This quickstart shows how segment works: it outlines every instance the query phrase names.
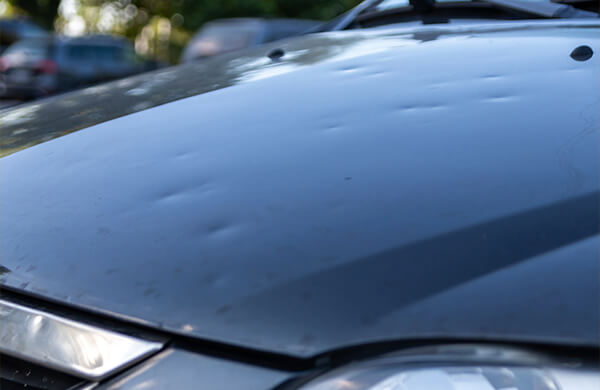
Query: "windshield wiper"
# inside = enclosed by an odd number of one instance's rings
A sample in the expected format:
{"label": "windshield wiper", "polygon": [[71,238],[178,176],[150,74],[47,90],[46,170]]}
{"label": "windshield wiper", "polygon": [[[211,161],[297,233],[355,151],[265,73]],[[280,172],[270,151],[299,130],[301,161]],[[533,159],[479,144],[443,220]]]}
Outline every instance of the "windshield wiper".
{"label": "windshield wiper", "polygon": [[[490,4],[504,9],[526,13],[537,17],[548,18],[599,18],[597,13],[578,9],[568,4],[562,4],[549,1],[507,0],[474,0],[477,2]],[[359,17],[364,18],[369,16],[370,10],[384,0],[365,0],[356,7],[337,18],[320,27],[318,31],[337,31],[346,29],[354,23]],[[428,13],[433,11],[435,7],[435,0],[409,0],[412,10],[419,13]],[[372,13],[377,14],[376,10]]]}
{"label": "windshield wiper", "polygon": [[332,20],[323,24],[319,26],[314,29],[308,31],[307,33],[313,33],[329,31],[337,31],[344,30],[355,22],[359,15],[363,13],[367,10],[382,2],[384,0],[365,0],[359,4],[355,7]]}

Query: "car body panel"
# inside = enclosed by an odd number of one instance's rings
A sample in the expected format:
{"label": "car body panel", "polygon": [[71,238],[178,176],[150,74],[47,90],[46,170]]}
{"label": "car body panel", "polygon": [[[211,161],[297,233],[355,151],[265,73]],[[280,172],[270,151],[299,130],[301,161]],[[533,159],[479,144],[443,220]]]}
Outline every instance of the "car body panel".
{"label": "car body panel", "polygon": [[98,390],[132,390],[145,388],[164,389],[193,389],[191,388],[218,390],[238,389],[255,390],[271,389],[291,378],[292,373],[270,369],[199,354],[183,350],[170,348],[137,367],[97,387]]}
{"label": "car body panel", "polygon": [[[259,48],[223,55],[184,65],[167,68],[88,88],[81,91],[64,94],[59,97],[21,106],[0,112],[0,156],[9,154],[27,147],[86,128],[99,123],[188,97],[206,93],[248,82],[256,78],[270,77],[296,69],[331,61],[337,61],[340,55],[351,51],[355,52],[353,44],[363,43],[359,49],[364,50],[364,42],[368,40],[379,44],[375,51],[385,50],[385,44],[393,41],[385,38],[392,35],[397,43],[423,43],[440,38],[479,33],[533,34],[551,28],[558,32],[567,31],[572,27],[587,28],[597,27],[598,23],[594,21],[559,20],[555,21],[523,21],[518,23],[481,21],[469,24],[465,22],[455,25],[433,26],[417,26],[412,23],[404,24],[400,27],[372,29],[365,31],[348,31],[341,34],[316,34],[266,45]],[[289,52],[285,61],[274,62],[266,57],[275,48],[284,48]]]}
{"label": "car body panel", "polygon": [[[109,85],[123,88],[112,92],[94,89],[3,112],[2,143],[9,155],[0,160],[0,222],[1,284],[12,289],[173,332],[250,348],[304,357],[352,345],[394,340],[452,339],[550,343],[598,347],[598,277],[599,136],[600,68],[597,54],[587,61],[575,61],[569,54],[581,44],[600,50],[598,23],[570,21],[488,26],[427,27],[417,31],[391,28],[372,31],[323,34],[286,41],[284,59],[272,62],[262,49],[214,59],[213,79],[185,78],[207,65],[190,65],[157,72],[174,83],[198,84],[174,93],[159,79],[153,84],[142,76]],[[82,101],[106,102],[112,95],[117,102],[144,105],[123,107],[102,117],[102,108],[82,106]],[[72,117],[50,117],[41,128],[42,114],[61,107],[71,107]],[[88,127],[92,124],[168,101],[174,102]],[[85,126],[86,130],[51,139]]]}

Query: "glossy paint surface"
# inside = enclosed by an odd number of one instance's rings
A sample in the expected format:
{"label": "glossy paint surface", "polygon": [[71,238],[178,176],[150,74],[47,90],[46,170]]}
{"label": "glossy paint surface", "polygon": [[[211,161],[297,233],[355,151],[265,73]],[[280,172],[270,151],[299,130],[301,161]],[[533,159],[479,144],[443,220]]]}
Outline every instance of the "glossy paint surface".
{"label": "glossy paint surface", "polygon": [[230,361],[175,349],[168,349],[139,366],[124,374],[98,387],[97,390],[118,390],[161,389],[167,390],[192,389],[228,390],[232,389],[263,390],[271,389],[292,377],[292,374]]}
{"label": "glossy paint surface", "polygon": [[[150,84],[97,93],[97,103],[111,99],[125,114],[132,95],[147,107],[182,98],[181,90],[198,95],[119,118],[19,151],[25,147],[112,117],[90,102],[91,90],[3,112],[2,142],[12,154],[0,159],[0,283],[22,291],[175,332],[246,347],[301,356],[367,342],[436,338],[521,341],[598,346],[599,167],[600,33],[595,23],[569,21],[446,27],[396,28],[315,35],[281,43],[286,55],[274,63],[263,48],[212,64],[211,77],[186,79],[195,64],[165,71],[180,89],[142,78],[122,82]],[[588,61],[576,61],[569,55],[580,45],[588,45],[595,53]],[[57,108],[71,105],[73,116],[52,116]]]}

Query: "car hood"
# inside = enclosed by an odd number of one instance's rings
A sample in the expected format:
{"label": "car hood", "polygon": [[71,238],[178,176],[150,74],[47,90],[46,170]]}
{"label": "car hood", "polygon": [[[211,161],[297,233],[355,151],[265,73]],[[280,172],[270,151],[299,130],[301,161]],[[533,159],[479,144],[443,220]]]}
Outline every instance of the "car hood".
{"label": "car hood", "polygon": [[[536,22],[477,26],[398,28],[316,35],[279,43],[286,55],[275,61],[265,56],[274,46],[153,73],[2,112],[2,144],[7,155],[0,162],[0,281],[7,288],[178,333],[245,347],[303,357],[346,346],[392,340],[453,339],[551,343],[598,346],[599,167],[600,39],[597,22]],[[577,61],[569,55],[580,45],[589,45],[596,54],[586,61]],[[112,120],[105,120],[173,100],[178,100]]]}

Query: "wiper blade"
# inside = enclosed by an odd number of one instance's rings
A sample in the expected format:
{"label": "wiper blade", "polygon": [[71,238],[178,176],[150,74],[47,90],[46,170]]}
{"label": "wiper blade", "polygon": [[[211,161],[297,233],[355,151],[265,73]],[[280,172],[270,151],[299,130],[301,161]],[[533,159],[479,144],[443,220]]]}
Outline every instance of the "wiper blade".
{"label": "wiper blade", "polygon": [[356,20],[358,16],[370,8],[375,6],[384,0],[365,0],[347,12],[327,23],[323,26],[317,31],[338,31],[346,29],[349,26]]}

